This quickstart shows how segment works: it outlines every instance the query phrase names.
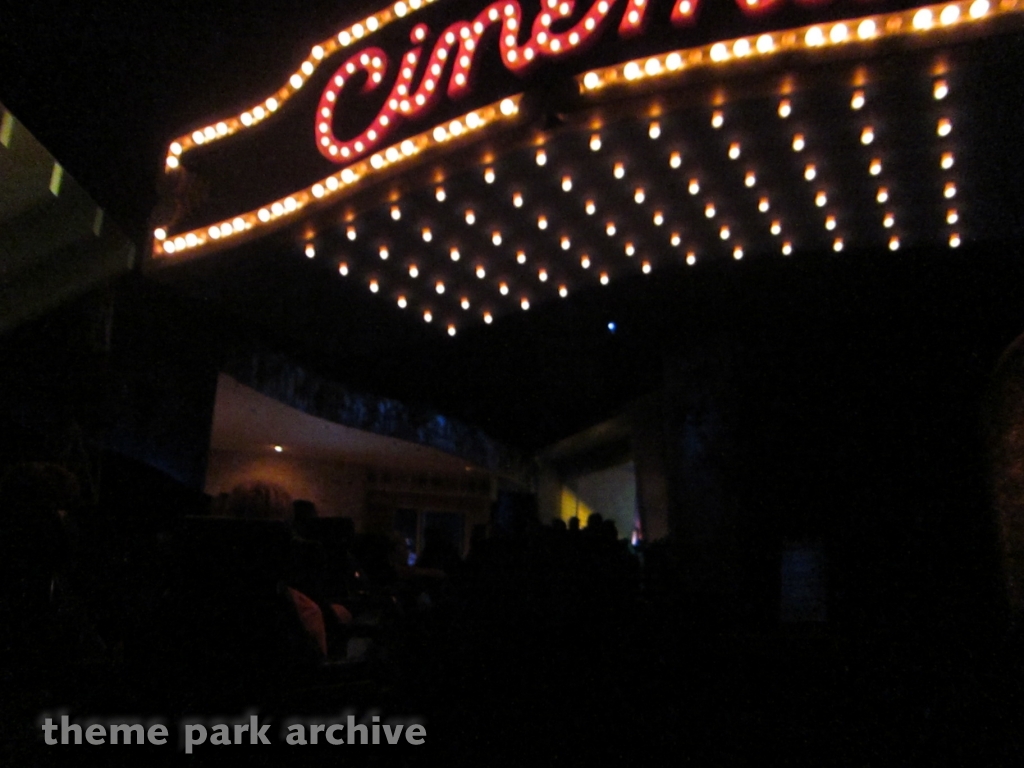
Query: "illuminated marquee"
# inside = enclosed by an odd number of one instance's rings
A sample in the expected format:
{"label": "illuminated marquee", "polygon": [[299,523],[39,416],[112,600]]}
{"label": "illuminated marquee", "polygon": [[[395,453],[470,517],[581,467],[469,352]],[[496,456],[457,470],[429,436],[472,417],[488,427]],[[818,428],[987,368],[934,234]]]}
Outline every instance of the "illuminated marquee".
{"label": "illuminated marquee", "polygon": [[[271,97],[233,118],[222,120],[183,136],[170,144],[165,171],[175,173],[193,150],[243,134],[273,116],[282,120],[285,102],[302,101],[300,89],[317,76],[322,84],[312,120],[301,117],[299,103],[286,119],[303,121],[320,162],[330,171],[257,208],[178,231],[175,222],[155,229],[154,257],[181,255],[296,215],[307,206],[341,194],[381,170],[414,157],[425,150],[467,136],[487,126],[518,118],[521,95],[492,94],[485,84],[473,84],[473,75],[493,58],[528,86],[531,74],[545,63],[570,59],[581,93],[598,95],[605,89],[744,59],[755,59],[792,51],[870,43],[882,38],[928,33],[1018,12],[1016,0],[969,0],[847,18],[842,9],[876,7],[880,4],[843,0],[728,0],[741,25],[758,27],[756,34],[717,40],[714,29],[702,29],[701,16],[708,16],[711,0],[598,0],[583,7],[572,0],[546,0],[530,22],[518,0],[501,0],[443,28],[427,52],[430,26],[413,17],[397,72],[390,66],[403,38],[371,42],[389,26],[437,4],[439,0],[401,0],[314,47],[297,72]],[[497,98],[418,134],[409,131],[445,109],[443,95],[451,102],[491,95]],[[667,29],[681,40],[707,39],[705,44],[616,61],[619,51],[634,51],[650,36],[663,49]],[[365,115],[356,135],[346,138],[337,136],[337,118],[340,113]],[[834,20],[769,32],[769,25],[825,15]],[[327,61],[362,44],[331,71]],[[382,105],[377,93],[391,83]],[[486,50],[497,39],[497,58]]]}

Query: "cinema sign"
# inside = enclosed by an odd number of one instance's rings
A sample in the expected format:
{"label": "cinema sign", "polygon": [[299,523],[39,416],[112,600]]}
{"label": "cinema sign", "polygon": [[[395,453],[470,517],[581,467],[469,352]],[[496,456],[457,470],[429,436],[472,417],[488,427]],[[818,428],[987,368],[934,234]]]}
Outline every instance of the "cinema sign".
{"label": "cinema sign", "polygon": [[479,131],[529,118],[522,113],[524,95],[568,79],[581,96],[594,102],[642,84],[653,87],[675,84],[692,72],[791,53],[880,44],[884,40],[910,36],[959,34],[1019,13],[1016,0],[965,0],[926,6],[881,0],[556,0],[501,0],[487,4],[471,0],[400,0],[317,45],[278,91],[240,114],[215,121],[171,142],[164,167],[174,191],[165,196],[165,217],[154,230],[154,258],[181,257],[223,247],[245,235],[294,220],[307,208],[330,204],[376,174],[443,145],[458,145]]}

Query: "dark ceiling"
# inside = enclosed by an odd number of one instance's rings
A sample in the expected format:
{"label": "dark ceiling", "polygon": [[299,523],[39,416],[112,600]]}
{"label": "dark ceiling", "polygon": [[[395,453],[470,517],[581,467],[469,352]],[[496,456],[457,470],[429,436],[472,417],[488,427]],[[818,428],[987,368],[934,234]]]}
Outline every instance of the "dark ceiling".
{"label": "dark ceiling", "polygon": [[[618,413],[631,401],[679,378],[678,362],[698,349],[726,351],[753,366],[785,361],[807,390],[845,386],[843,353],[865,372],[857,387],[872,386],[872,366],[914,348],[940,347],[958,327],[991,359],[1019,318],[1013,297],[1022,283],[1015,255],[1003,246],[1019,242],[1022,95],[1020,39],[1010,36],[947,51],[962,226],[947,226],[933,90],[935,51],[914,51],[904,58],[871,61],[870,112],[885,128],[874,148],[859,144],[861,124],[848,116],[854,60],[802,70],[805,112],[794,116],[809,138],[831,206],[838,205],[841,233],[824,229],[826,210],[814,204],[819,185],[802,178],[809,160],[793,155],[791,127],[777,116],[779,71],[749,78],[728,137],[710,127],[707,93],[689,94],[661,120],[664,139],[654,143],[646,134],[650,123],[626,110],[607,120],[602,153],[590,152],[588,116],[578,115],[550,132],[552,172],[538,170],[526,135],[495,153],[496,184],[483,182],[480,153],[458,159],[440,206],[433,182],[409,190],[401,229],[371,195],[355,215],[359,240],[350,242],[341,223],[318,228],[317,259],[309,260],[287,232],[262,244],[157,273],[156,278],[254,329],[254,334],[303,365],[356,388],[439,409],[524,449],[537,449]],[[169,139],[254,95],[273,91],[311,45],[379,3],[286,3],[178,2],[151,7],[104,1],[77,8],[8,5],[0,13],[0,98],[138,242],[144,242]],[[426,293],[406,284],[410,258],[428,218],[437,250],[455,240],[469,253],[487,253],[487,291],[481,289],[472,258],[431,275]],[[473,290],[473,308],[494,305],[494,325],[460,321],[454,339],[444,333],[449,317],[462,317],[453,303],[439,328],[417,319],[438,278],[467,289],[445,291],[449,299]],[[876,153],[883,157],[903,240],[894,253],[869,166]],[[763,192],[785,214],[800,247],[787,259],[769,228],[772,217],[755,209]],[[520,186],[552,215],[551,236],[518,219],[509,201]],[[621,230],[612,240],[590,222],[581,206],[589,195],[606,197]],[[617,191],[611,171],[618,156],[629,164],[631,179]],[[943,364],[937,353],[922,367],[904,358],[894,367],[906,374]],[[487,211],[478,231],[466,230],[464,207]],[[557,245],[563,229],[577,242],[569,260]],[[496,228],[508,238],[499,256],[486,240]],[[748,158],[758,164],[756,189],[745,185]],[[559,185],[564,174],[573,175],[572,208]],[[418,316],[395,307],[398,293],[407,294]],[[377,251],[385,239],[396,256],[383,265]],[[953,252],[947,244],[952,231],[963,232],[963,245]],[[579,242],[595,262],[590,270],[581,269]],[[528,269],[513,260],[519,247],[530,250]],[[684,153],[683,168],[668,165],[674,146]],[[714,222],[703,215],[711,195],[719,210]],[[650,198],[641,207],[631,199],[641,184]],[[505,307],[497,287],[503,280],[513,287]],[[726,155],[733,140],[742,145],[740,162]],[[669,221],[657,228],[650,217],[663,208]],[[702,178],[701,194],[690,195],[687,183]],[[725,216],[731,226],[729,242],[719,236]],[[686,233],[687,241],[672,247],[672,231]],[[568,300],[556,297],[562,283],[572,287]],[[347,280],[337,273],[342,260],[352,268]],[[528,313],[517,308],[527,292],[532,302]],[[537,280],[540,267],[551,271],[546,285]],[[366,289],[371,278],[381,281],[379,294]],[[742,237],[743,260],[732,258]],[[601,270],[615,279],[601,287]],[[832,249],[840,233],[844,250]]]}

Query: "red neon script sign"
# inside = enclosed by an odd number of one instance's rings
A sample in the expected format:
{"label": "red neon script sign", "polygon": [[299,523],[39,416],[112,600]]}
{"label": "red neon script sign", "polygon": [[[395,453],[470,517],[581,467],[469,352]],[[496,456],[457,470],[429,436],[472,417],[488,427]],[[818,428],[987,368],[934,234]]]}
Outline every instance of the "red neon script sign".
{"label": "red neon script sign", "polygon": [[[336,70],[322,93],[315,123],[316,145],[323,156],[338,164],[348,163],[375,150],[402,122],[426,116],[439,101],[443,90],[452,101],[469,93],[474,60],[485,34],[498,34],[501,62],[514,74],[524,75],[543,61],[551,61],[577,54],[597,40],[607,27],[614,8],[624,5],[617,32],[623,39],[644,33],[652,0],[598,0],[573,24],[575,0],[545,0],[544,7],[533,22],[526,42],[518,42],[523,33],[523,16],[519,0],[499,0],[487,6],[471,21],[456,21],[438,36],[425,66],[421,67],[423,44],[430,31],[423,23],[414,27],[409,37],[414,46],[401,58],[401,69],[381,110],[366,129],[350,140],[340,142],[333,130],[334,113],[342,97],[345,86],[362,71],[366,75],[362,93],[374,91],[383,81],[390,63],[387,53],[379,47],[369,47],[352,55]],[[702,0],[673,0],[670,22],[677,28],[694,24]],[[776,9],[785,0],[734,0],[744,13],[754,16]],[[832,0],[804,0],[803,5],[819,5]],[[444,72],[453,61],[447,80]],[[555,26],[571,25],[557,32]]]}

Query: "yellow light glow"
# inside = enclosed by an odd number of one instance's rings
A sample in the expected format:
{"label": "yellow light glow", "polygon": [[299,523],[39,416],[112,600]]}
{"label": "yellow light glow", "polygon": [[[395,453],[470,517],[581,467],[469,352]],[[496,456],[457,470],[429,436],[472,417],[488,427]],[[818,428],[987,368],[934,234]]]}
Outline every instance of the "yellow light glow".
{"label": "yellow light glow", "polygon": [[722,112],[718,110],[713,112],[711,120],[711,124],[715,129],[721,128],[724,123],[724,117]]}
{"label": "yellow light glow", "polygon": [[835,229],[837,224],[836,219],[834,215],[830,215],[826,217],[825,226],[826,230],[830,231]]}
{"label": "yellow light glow", "polygon": [[970,6],[968,11],[969,15],[972,19],[978,19],[983,17],[989,12],[990,4],[987,0],[974,0]]}
{"label": "yellow light glow", "polygon": [[748,188],[752,188],[756,183],[756,176],[753,171],[747,171],[744,178],[744,183]]}
{"label": "yellow light glow", "polygon": [[824,207],[827,203],[827,194],[823,191],[817,191],[815,198],[815,203],[817,207]]}
{"label": "yellow light glow", "polygon": [[397,206],[392,206],[391,211],[391,218],[396,221],[401,219],[401,209]]}
{"label": "yellow light glow", "polygon": [[506,282],[501,282],[499,285],[499,293],[503,296],[507,296],[509,292],[509,288]]}
{"label": "yellow light glow", "polygon": [[655,226],[662,226],[664,222],[664,218],[663,214],[659,211],[654,213],[652,220]]}
{"label": "yellow light glow", "polygon": [[468,310],[471,305],[468,297],[463,296],[460,301],[460,305],[463,310]]}
{"label": "yellow light glow", "polygon": [[588,255],[583,255],[580,260],[582,269],[589,269],[592,263]]}
{"label": "yellow light glow", "polygon": [[940,100],[945,99],[948,94],[949,90],[947,82],[944,80],[937,80],[933,86],[933,96],[935,100]]}
{"label": "yellow light glow", "polygon": [[596,152],[600,150],[602,146],[602,142],[601,138],[599,134],[593,134],[591,137],[589,146],[592,151]]}
{"label": "yellow light glow", "polygon": [[770,207],[769,201],[767,197],[762,197],[759,201],[758,205],[758,209],[761,213],[765,213],[769,211]]}
{"label": "yellow light glow", "polygon": [[432,231],[428,228],[423,228],[421,235],[424,242],[432,242]]}
{"label": "yellow light glow", "polygon": [[715,207],[713,203],[708,203],[705,207],[705,216],[710,219],[716,215],[716,211]]}
{"label": "yellow light glow", "polygon": [[399,296],[397,300],[397,304],[399,308],[404,309],[408,306],[407,298],[403,295],[404,296]]}
{"label": "yellow light glow", "polygon": [[661,134],[661,129],[660,124],[656,121],[649,124],[649,136],[653,141],[659,138]]}
{"label": "yellow light glow", "polygon": [[349,273],[349,269],[347,263],[342,262],[339,266],[339,274],[346,277]]}
{"label": "yellow light glow", "polygon": [[456,335],[457,331],[455,325],[451,324],[449,324],[447,330],[448,335],[452,337]]}
{"label": "yellow light glow", "polygon": [[475,224],[476,219],[474,211],[472,209],[468,209],[465,213],[465,220],[466,224],[471,226]]}
{"label": "yellow light glow", "polygon": [[596,205],[592,200],[588,200],[585,205],[585,210],[588,215],[593,215],[596,211]]}
{"label": "yellow light glow", "polygon": [[641,267],[642,272],[645,274],[649,274],[652,268],[649,261],[643,261]]}
{"label": "yellow light glow", "polygon": [[492,241],[493,245],[498,246],[502,245],[502,236],[500,232],[496,231],[492,233]]}
{"label": "yellow light glow", "polygon": [[482,279],[486,277],[486,270],[482,265],[478,265],[475,270],[475,273],[478,279]]}
{"label": "yellow light glow", "polygon": [[782,99],[779,103],[777,111],[780,117],[784,118],[788,118],[792,112],[792,108],[791,103],[789,99]]}
{"label": "yellow light glow", "polygon": [[688,186],[688,190],[691,195],[695,195],[699,193],[700,189],[699,181],[696,179],[691,179]]}
{"label": "yellow light glow", "polygon": [[695,253],[689,251],[686,258],[686,263],[692,267],[697,261]]}
{"label": "yellow light glow", "polygon": [[946,221],[949,225],[956,224],[958,220],[958,213],[956,209],[951,209],[947,212]]}
{"label": "yellow light glow", "polygon": [[944,197],[948,199],[952,199],[956,194],[956,187],[954,183],[948,182],[944,188]]}
{"label": "yellow light glow", "polygon": [[851,97],[851,103],[850,105],[853,110],[859,110],[865,105],[865,98],[863,90],[856,90]]}
{"label": "yellow light glow", "polygon": [[798,134],[794,135],[792,143],[792,147],[794,151],[798,152],[802,151],[805,147],[805,140],[803,134]]}
{"label": "yellow light glow", "polygon": [[731,234],[730,229],[728,226],[723,225],[720,229],[719,235],[721,240],[728,240]]}
{"label": "yellow light glow", "polygon": [[600,283],[603,285],[607,285],[610,280],[608,273],[604,272],[600,274]]}
{"label": "yellow light glow", "polygon": [[538,228],[542,230],[546,229],[548,225],[548,221],[546,217],[542,215],[538,217],[537,224]]}
{"label": "yellow light glow", "polygon": [[537,166],[544,166],[547,161],[547,157],[546,152],[542,149],[537,151],[535,158]]}
{"label": "yellow light glow", "polygon": [[729,146],[728,154],[729,158],[735,160],[739,158],[741,153],[740,145],[735,142]]}
{"label": "yellow light glow", "polygon": [[425,322],[430,323],[433,319],[433,315],[431,311],[427,310],[423,314],[423,318]]}
{"label": "yellow light glow", "polygon": [[522,298],[520,303],[521,309],[525,311],[530,308],[530,302],[526,297]]}
{"label": "yellow light glow", "polygon": [[862,131],[860,140],[863,145],[868,145],[873,142],[875,137],[874,132],[872,127],[868,126],[863,129]]}
{"label": "yellow light glow", "polygon": [[493,317],[491,313],[486,311],[483,315],[484,322],[487,324],[491,324],[493,321]]}
{"label": "yellow light glow", "polygon": [[645,192],[643,188],[636,188],[634,195],[634,199],[637,204],[642,204],[645,200]]}
{"label": "yellow light glow", "polygon": [[781,232],[781,223],[777,220],[772,222],[770,229],[772,235],[778,236]]}
{"label": "yellow light glow", "polygon": [[623,163],[619,162],[614,165],[613,169],[613,173],[616,179],[622,179],[625,174],[625,168]]}
{"label": "yellow light glow", "polygon": [[871,161],[869,168],[869,172],[872,176],[876,176],[880,174],[882,170],[882,164],[880,160],[876,158]]}
{"label": "yellow light glow", "polygon": [[736,260],[740,260],[744,257],[744,252],[741,246],[736,246],[733,250],[733,258]]}
{"label": "yellow light glow", "polygon": [[457,262],[460,260],[461,256],[459,249],[453,246],[450,250],[450,257],[453,262]]}
{"label": "yellow light glow", "polygon": [[948,136],[952,130],[951,121],[947,118],[941,118],[938,122],[936,130],[937,134],[941,137]]}
{"label": "yellow light glow", "polygon": [[808,164],[805,168],[804,174],[804,178],[808,181],[813,180],[816,176],[816,167],[812,164]]}
{"label": "yellow light glow", "polygon": [[573,184],[571,177],[566,176],[562,178],[561,187],[564,192],[568,192],[572,190]]}
{"label": "yellow light glow", "polygon": [[954,157],[953,153],[947,152],[941,156],[940,164],[942,168],[947,170],[953,167],[954,163]]}
{"label": "yellow light glow", "polygon": [[484,179],[486,183],[491,184],[495,181],[495,171],[491,168],[486,168],[484,174]]}
{"label": "yellow light glow", "polygon": [[316,256],[316,249],[314,243],[308,243],[305,247],[305,254],[310,260]]}
{"label": "yellow light glow", "polygon": [[894,236],[894,237],[890,238],[889,244],[888,248],[892,251],[896,251],[899,248],[900,244],[899,238]]}
{"label": "yellow light glow", "polygon": [[781,250],[783,254],[787,256],[791,255],[793,250],[791,242],[785,241],[782,246]]}
{"label": "yellow light glow", "polygon": [[672,246],[677,247],[681,244],[681,236],[677,233],[673,232],[670,238],[670,242]]}
{"label": "yellow light glow", "polygon": [[419,271],[417,265],[413,264],[409,266],[408,270],[409,276],[416,279],[419,275]]}
{"label": "yellow light glow", "polygon": [[517,253],[517,262],[520,264],[526,264],[527,258],[525,252],[520,249]]}
{"label": "yellow light glow", "polygon": [[678,151],[671,153],[669,163],[671,168],[678,169],[681,165],[682,160],[681,155]]}
{"label": "yellow light glow", "polygon": [[887,212],[883,219],[883,226],[886,228],[892,228],[895,223],[895,219],[893,214]]}
{"label": "yellow light glow", "polygon": [[889,197],[888,191],[886,187],[880,187],[876,195],[876,201],[879,203],[884,203],[888,201]]}
{"label": "yellow light glow", "polygon": [[950,247],[955,248],[959,247],[961,243],[960,237],[958,233],[952,233],[949,238],[949,243]]}

